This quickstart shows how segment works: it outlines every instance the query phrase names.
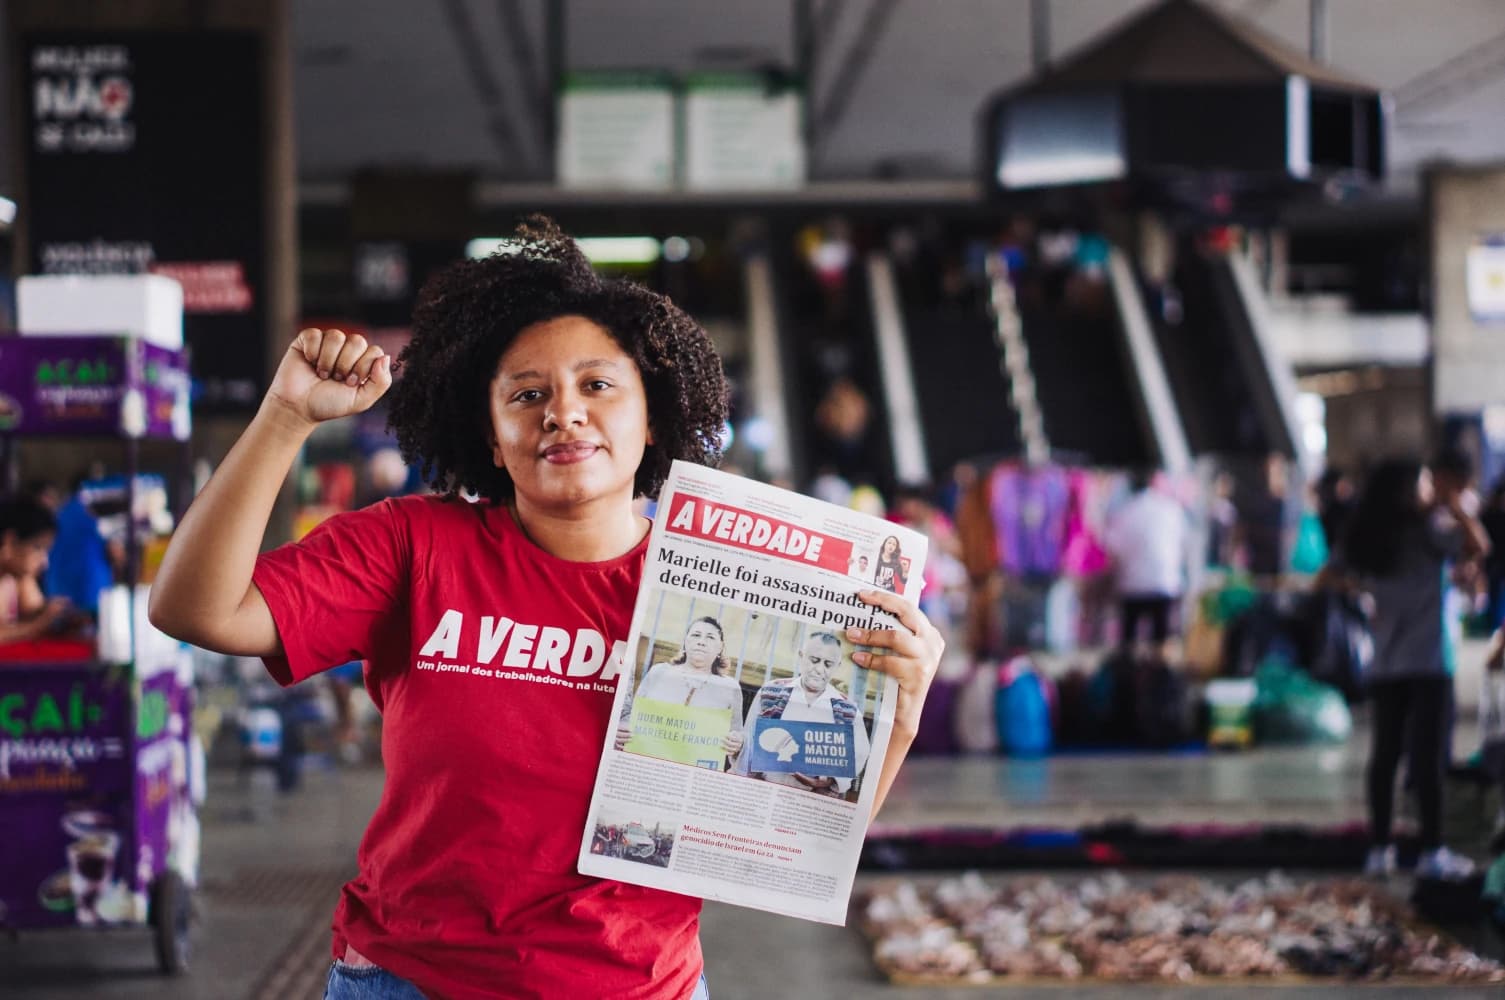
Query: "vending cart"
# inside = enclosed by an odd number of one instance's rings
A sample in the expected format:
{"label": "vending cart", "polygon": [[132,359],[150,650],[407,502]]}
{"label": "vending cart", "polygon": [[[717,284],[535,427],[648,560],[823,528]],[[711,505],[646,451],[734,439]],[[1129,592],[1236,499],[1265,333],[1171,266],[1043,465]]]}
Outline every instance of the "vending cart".
{"label": "vending cart", "polygon": [[59,639],[0,646],[0,828],[6,832],[0,855],[0,928],[12,932],[60,928],[151,927],[160,970],[173,974],[187,967],[191,892],[197,881],[199,831],[195,803],[202,798],[202,753],[193,736],[193,668],[187,647],[154,630],[146,620],[138,506],[140,441],[153,438],[182,442],[184,469],[189,428],[189,379],[184,354],[128,337],[86,336],[0,337],[0,448],[10,469],[10,448],[18,437],[47,437],[62,447],[80,447],[91,435],[125,440],[126,584],[102,593],[97,630],[85,640]]}

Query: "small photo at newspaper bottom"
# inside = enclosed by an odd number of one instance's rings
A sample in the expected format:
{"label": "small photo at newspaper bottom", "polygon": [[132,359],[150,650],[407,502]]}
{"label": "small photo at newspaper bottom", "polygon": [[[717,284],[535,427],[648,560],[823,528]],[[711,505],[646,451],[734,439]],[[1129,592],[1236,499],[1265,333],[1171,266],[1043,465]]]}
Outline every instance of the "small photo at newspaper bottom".
{"label": "small photo at newspaper bottom", "polygon": [[597,813],[590,848],[593,855],[636,862],[666,869],[670,863],[679,819],[658,815],[650,815],[651,811],[634,805],[605,803]]}
{"label": "small photo at newspaper bottom", "polygon": [[856,803],[870,755],[872,726],[883,694],[882,678],[856,665],[840,623],[823,623],[648,587],[647,612],[631,666],[631,688],[618,723],[617,747],[631,753],[742,776]]}

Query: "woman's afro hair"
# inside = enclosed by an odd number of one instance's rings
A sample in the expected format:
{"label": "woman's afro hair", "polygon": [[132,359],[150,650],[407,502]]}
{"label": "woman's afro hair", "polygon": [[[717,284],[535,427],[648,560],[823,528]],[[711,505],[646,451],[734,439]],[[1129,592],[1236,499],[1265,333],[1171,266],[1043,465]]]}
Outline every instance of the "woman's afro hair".
{"label": "woman's afro hair", "polygon": [[389,417],[405,461],[417,465],[426,482],[444,493],[470,492],[496,503],[510,501],[515,490],[510,475],[493,464],[488,393],[501,356],[527,326],[575,314],[602,325],[635,362],[643,380],[654,443],[647,447],[635,480],[636,494],[656,496],[675,458],[712,466],[720,459],[720,443],[728,412],[728,391],[721,363],[706,332],[667,298],[626,280],[604,279],[594,271],[581,249],[546,216],[527,216],[503,251],[485,258],[458,262],[434,276],[421,290],[415,309],[412,340],[399,355]]}

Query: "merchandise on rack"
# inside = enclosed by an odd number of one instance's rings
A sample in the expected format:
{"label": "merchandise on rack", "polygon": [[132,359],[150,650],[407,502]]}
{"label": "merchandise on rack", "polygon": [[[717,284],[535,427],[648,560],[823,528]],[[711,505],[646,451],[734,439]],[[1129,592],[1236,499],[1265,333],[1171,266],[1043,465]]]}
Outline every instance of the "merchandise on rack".
{"label": "merchandise on rack", "polygon": [[1358,980],[1424,985],[1505,983],[1505,969],[1419,922],[1402,901],[1365,882],[1332,880],[1299,884],[1277,874],[1231,886],[1200,878],[1180,875],[1137,884],[1113,872],[1070,883],[1036,876],[991,883],[973,872],[924,890],[908,880],[886,885],[858,903],[859,925],[872,941],[876,965],[896,984],[935,986],[1041,982],[1208,984],[1229,980],[1295,984]]}

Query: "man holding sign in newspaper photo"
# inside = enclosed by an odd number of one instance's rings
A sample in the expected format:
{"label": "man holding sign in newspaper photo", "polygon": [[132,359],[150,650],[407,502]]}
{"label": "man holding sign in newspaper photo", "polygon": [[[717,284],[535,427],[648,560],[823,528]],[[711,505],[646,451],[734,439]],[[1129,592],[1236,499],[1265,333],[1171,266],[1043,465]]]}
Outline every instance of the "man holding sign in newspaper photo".
{"label": "man holding sign in newspaper photo", "polygon": [[796,677],[769,681],[760,688],[749,709],[743,731],[742,751],[732,769],[737,773],[753,775],[763,780],[838,798],[844,797],[862,772],[871,748],[863,722],[861,706],[845,697],[830,681],[844,654],[840,637],[828,631],[814,631],[806,637],[798,652]]}

